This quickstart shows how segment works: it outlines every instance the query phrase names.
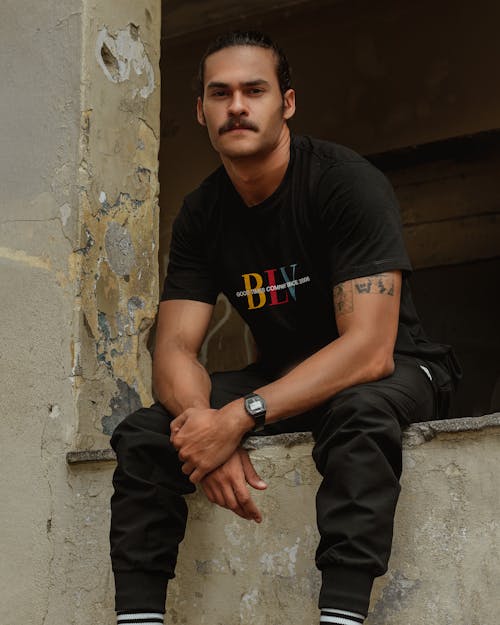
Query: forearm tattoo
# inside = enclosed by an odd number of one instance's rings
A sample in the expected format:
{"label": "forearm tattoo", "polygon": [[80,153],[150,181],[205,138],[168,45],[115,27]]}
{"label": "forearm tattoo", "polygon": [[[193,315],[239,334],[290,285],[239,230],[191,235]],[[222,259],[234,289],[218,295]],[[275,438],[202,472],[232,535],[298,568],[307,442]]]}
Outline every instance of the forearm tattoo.
{"label": "forearm tattoo", "polygon": [[370,276],[347,281],[339,284],[334,287],[334,306],[336,315],[339,316],[353,312],[354,306],[354,290],[358,295],[371,294],[378,294],[394,296],[394,278],[393,274],[387,273],[381,273]]}

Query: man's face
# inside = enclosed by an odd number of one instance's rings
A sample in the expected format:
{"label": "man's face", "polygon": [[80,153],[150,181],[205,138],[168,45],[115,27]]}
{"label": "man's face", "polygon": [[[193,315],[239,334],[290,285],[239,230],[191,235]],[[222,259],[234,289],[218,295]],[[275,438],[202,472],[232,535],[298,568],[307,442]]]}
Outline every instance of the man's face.
{"label": "man's face", "polygon": [[294,91],[290,89],[282,96],[279,86],[276,69],[276,60],[273,51],[255,46],[234,46],[219,51],[209,56],[205,61],[204,84],[204,97],[198,99],[197,107],[198,121],[207,127],[210,139],[214,148],[223,157],[234,159],[267,154],[276,147],[285,128],[287,119],[291,118],[295,111]]}

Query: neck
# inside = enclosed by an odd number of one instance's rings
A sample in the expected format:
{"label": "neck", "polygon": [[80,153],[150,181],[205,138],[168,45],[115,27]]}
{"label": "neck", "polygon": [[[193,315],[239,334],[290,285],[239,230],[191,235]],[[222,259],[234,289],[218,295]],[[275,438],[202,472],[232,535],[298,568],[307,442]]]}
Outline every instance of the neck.
{"label": "neck", "polygon": [[286,124],[276,145],[271,151],[264,155],[260,154],[238,159],[233,159],[221,156],[223,164],[235,188],[247,206],[253,206],[259,204],[272,195],[281,183],[286,173],[290,157],[290,133]]}

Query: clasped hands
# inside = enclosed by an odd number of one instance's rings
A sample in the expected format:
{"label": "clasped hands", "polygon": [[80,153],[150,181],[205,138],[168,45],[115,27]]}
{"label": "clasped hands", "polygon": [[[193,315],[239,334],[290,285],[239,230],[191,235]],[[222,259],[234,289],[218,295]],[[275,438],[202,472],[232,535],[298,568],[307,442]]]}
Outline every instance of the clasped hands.
{"label": "clasped hands", "polygon": [[182,470],[194,484],[200,483],[207,497],[210,501],[233,511],[243,518],[261,523],[263,517],[250,496],[247,484],[259,490],[265,489],[267,485],[257,474],[245,450],[240,447],[240,442],[245,430],[238,421],[219,414],[219,410],[207,408],[189,408],[172,421],[170,440],[178,452],[179,459],[183,462]]}

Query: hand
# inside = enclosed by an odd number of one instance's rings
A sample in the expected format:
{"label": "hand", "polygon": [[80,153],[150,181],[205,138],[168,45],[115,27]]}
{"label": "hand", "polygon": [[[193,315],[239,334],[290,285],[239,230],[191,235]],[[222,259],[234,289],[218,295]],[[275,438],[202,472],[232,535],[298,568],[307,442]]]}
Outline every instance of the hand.
{"label": "hand", "polygon": [[227,461],[202,479],[201,485],[209,501],[231,510],[244,519],[253,520],[259,524],[262,520],[262,515],[250,495],[247,483],[256,489],[263,490],[268,486],[256,472],[245,449],[238,448]]}
{"label": "hand", "polygon": [[243,432],[237,419],[232,419],[227,415],[222,416],[219,410],[207,408],[189,408],[172,421],[170,440],[178,452],[179,459],[183,462],[182,470],[189,478],[192,483],[198,483],[209,473],[225,462],[233,453],[240,443]]}

